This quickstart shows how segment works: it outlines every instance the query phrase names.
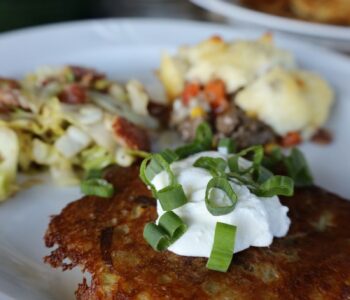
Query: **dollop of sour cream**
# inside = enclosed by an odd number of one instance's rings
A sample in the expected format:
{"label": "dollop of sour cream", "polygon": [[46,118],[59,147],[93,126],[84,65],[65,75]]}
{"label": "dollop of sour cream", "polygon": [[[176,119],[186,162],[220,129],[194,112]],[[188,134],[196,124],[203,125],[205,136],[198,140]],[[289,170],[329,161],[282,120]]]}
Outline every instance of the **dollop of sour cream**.
{"label": "dollop of sour cream", "polygon": [[[194,167],[193,164],[199,157],[220,157],[227,160],[229,155],[216,151],[202,152],[171,164],[171,168],[178,183],[181,184],[187,197],[188,203],[174,210],[175,213],[187,224],[188,228],[184,234],[167,249],[174,253],[183,256],[209,257],[212,249],[216,223],[219,222],[237,226],[236,238],[234,251],[235,253],[246,249],[252,246],[259,247],[264,247],[269,246],[272,242],[274,237],[284,237],[287,233],[291,222],[287,214],[288,208],[282,205],[277,196],[263,198],[257,196],[250,192],[246,186],[237,184],[230,182],[238,197],[235,209],[229,214],[218,216],[213,216],[207,209],[205,203],[205,193],[207,185],[212,176],[208,171],[202,168]],[[167,186],[169,178],[165,172],[161,172],[153,178],[152,183],[158,191]],[[158,223],[159,217],[165,213],[162,209],[158,200],[157,202]],[[246,167],[251,163],[242,158],[238,161],[242,167]]]}

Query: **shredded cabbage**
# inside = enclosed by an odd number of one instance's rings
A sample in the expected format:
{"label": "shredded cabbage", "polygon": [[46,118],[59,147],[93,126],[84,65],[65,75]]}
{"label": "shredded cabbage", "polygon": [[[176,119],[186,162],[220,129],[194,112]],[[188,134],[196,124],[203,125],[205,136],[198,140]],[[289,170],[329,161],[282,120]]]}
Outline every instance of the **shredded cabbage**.
{"label": "shredded cabbage", "polygon": [[0,201],[4,200],[13,194],[16,190],[16,180],[17,170],[19,151],[19,143],[18,138],[15,132],[9,128],[4,126],[0,126],[0,187]]}
{"label": "shredded cabbage", "polygon": [[[104,77],[93,80],[94,71],[82,68],[76,71],[81,74],[76,75],[72,67],[68,66],[63,68],[44,67],[29,75],[20,82],[20,89],[16,90],[20,105],[0,114],[0,201],[10,196],[16,190],[16,181],[17,169],[24,171],[31,171],[39,166],[48,168],[54,181],[61,185],[71,185],[78,184],[83,171],[94,169],[101,169],[115,163],[125,166],[131,165],[135,159],[128,149],[122,148],[115,136],[113,125],[116,117],[122,117],[144,128],[156,129],[158,125],[157,121],[149,115],[147,109],[149,98],[141,83],[132,80],[126,85],[121,85]],[[66,92],[73,84],[77,86],[79,91],[85,94],[84,100],[76,102],[62,100],[61,92]],[[69,90],[74,99],[74,90]]]}

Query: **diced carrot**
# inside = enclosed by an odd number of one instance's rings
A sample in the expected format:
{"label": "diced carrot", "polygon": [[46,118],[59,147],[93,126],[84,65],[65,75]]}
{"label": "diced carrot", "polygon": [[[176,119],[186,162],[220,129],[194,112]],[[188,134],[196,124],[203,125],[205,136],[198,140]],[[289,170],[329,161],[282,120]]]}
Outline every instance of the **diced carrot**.
{"label": "diced carrot", "polygon": [[216,79],[218,80],[209,81],[211,82],[207,83],[204,89],[205,95],[207,100],[210,104],[212,108],[216,112],[224,110],[227,106],[228,105],[228,101],[226,97],[226,90],[224,82],[222,80]]}
{"label": "diced carrot", "polygon": [[302,141],[302,140],[301,136],[299,132],[290,132],[282,138],[282,146],[285,147],[291,147],[301,143]]}
{"label": "diced carrot", "polygon": [[199,93],[201,89],[200,85],[199,84],[194,82],[195,83],[187,83],[184,89],[182,96],[182,100],[185,105],[187,105],[189,102],[191,98],[196,97]]}

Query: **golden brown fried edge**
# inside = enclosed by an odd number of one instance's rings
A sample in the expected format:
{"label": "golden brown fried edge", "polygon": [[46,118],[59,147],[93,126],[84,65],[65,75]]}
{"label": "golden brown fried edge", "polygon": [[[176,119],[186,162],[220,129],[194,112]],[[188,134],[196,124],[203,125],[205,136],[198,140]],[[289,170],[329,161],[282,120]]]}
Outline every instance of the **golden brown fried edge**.
{"label": "golden brown fried edge", "polygon": [[[45,242],[48,247],[59,246],[44,260],[54,267],[61,267],[65,270],[78,266],[92,274],[92,281],[89,287],[85,279],[76,292],[77,299],[276,299],[350,299],[350,203],[332,194],[315,187],[299,189],[292,198],[282,198],[282,202],[290,208],[289,214],[292,220],[292,225],[287,237],[274,240],[273,245],[268,248],[251,248],[235,255],[228,273],[221,273],[205,269],[206,259],[178,256],[170,252],[155,252],[144,240],[142,234],[144,224],[156,219],[155,201],[138,177],[138,167],[124,169],[115,167],[108,173],[107,179],[114,183],[118,192],[111,200],[95,197],[85,197],[68,205],[59,215],[53,217],[45,236]],[[70,264],[63,263],[66,258],[71,260]]]}

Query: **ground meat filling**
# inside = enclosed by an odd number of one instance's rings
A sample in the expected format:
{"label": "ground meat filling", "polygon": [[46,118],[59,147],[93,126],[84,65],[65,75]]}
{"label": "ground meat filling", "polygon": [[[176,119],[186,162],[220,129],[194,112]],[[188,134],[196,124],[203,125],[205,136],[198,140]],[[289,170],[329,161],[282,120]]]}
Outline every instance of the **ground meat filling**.
{"label": "ground meat filling", "polygon": [[230,137],[235,140],[239,148],[245,148],[252,145],[259,144],[265,144],[275,142],[276,138],[275,134],[271,128],[260,121],[254,118],[247,116],[243,110],[242,110],[233,103],[231,103],[227,110],[221,114],[217,115],[215,119],[215,125],[216,135],[219,137]]}
{"label": "ground meat filling", "polygon": [[181,122],[174,124],[176,128],[179,132],[183,140],[190,141],[194,139],[197,126],[204,121],[209,121],[212,125],[215,134],[215,138],[218,139],[224,137],[229,137],[235,140],[238,148],[242,149],[253,145],[273,143],[277,141],[277,136],[270,127],[257,119],[250,117],[242,110],[231,101],[230,103],[224,111],[218,114],[213,114],[195,118],[187,117]]}

